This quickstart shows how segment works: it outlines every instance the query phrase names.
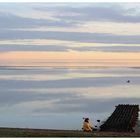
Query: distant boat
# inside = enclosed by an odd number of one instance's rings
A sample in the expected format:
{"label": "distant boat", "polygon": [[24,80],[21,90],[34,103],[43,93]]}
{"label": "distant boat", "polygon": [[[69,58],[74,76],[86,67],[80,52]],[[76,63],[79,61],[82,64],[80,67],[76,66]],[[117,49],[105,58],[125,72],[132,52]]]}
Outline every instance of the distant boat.
{"label": "distant boat", "polygon": [[130,80],[125,81],[128,83],[130,83]]}

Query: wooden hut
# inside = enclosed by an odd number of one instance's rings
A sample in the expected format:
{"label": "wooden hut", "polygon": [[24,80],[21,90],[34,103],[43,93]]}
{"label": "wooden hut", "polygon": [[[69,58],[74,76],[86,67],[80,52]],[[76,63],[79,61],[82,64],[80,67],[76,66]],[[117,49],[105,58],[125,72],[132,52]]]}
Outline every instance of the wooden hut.
{"label": "wooden hut", "polygon": [[138,119],[139,105],[125,105],[121,104],[117,106],[116,107],[116,108],[110,117],[106,120],[104,124],[100,126],[100,130],[103,131],[113,131],[122,132],[120,131],[125,132],[131,132],[135,131],[133,129],[135,126]]}

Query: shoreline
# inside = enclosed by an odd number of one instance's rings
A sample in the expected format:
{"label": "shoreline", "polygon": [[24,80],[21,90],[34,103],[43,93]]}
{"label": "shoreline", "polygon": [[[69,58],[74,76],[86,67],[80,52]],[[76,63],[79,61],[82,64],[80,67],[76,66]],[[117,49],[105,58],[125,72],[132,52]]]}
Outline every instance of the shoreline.
{"label": "shoreline", "polygon": [[99,131],[91,132],[84,132],[81,130],[65,130],[49,129],[38,129],[32,128],[34,129],[30,128],[12,128],[4,127],[0,127],[0,137],[77,137],[75,138],[82,137],[140,137],[140,133],[132,132],[97,132]]}

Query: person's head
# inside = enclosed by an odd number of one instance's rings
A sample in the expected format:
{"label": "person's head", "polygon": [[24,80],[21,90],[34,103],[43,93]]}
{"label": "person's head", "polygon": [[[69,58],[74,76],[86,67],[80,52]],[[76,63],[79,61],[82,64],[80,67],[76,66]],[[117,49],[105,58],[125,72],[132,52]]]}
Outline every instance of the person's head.
{"label": "person's head", "polygon": [[89,122],[89,118],[85,118],[84,122],[85,120],[85,122]]}

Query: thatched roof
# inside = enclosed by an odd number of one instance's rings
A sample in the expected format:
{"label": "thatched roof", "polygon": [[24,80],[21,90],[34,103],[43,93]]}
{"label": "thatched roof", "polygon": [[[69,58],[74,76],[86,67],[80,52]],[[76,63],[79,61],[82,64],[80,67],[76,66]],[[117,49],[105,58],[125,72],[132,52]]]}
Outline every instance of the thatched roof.
{"label": "thatched roof", "polygon": [[102,126],[101,124],[101,131],[133,131],[133,126],[134,128],[138,119],[139,105],[125,105],[121,104],[117,106],[116,107],[116,108],[112,114],[106,121]]}

